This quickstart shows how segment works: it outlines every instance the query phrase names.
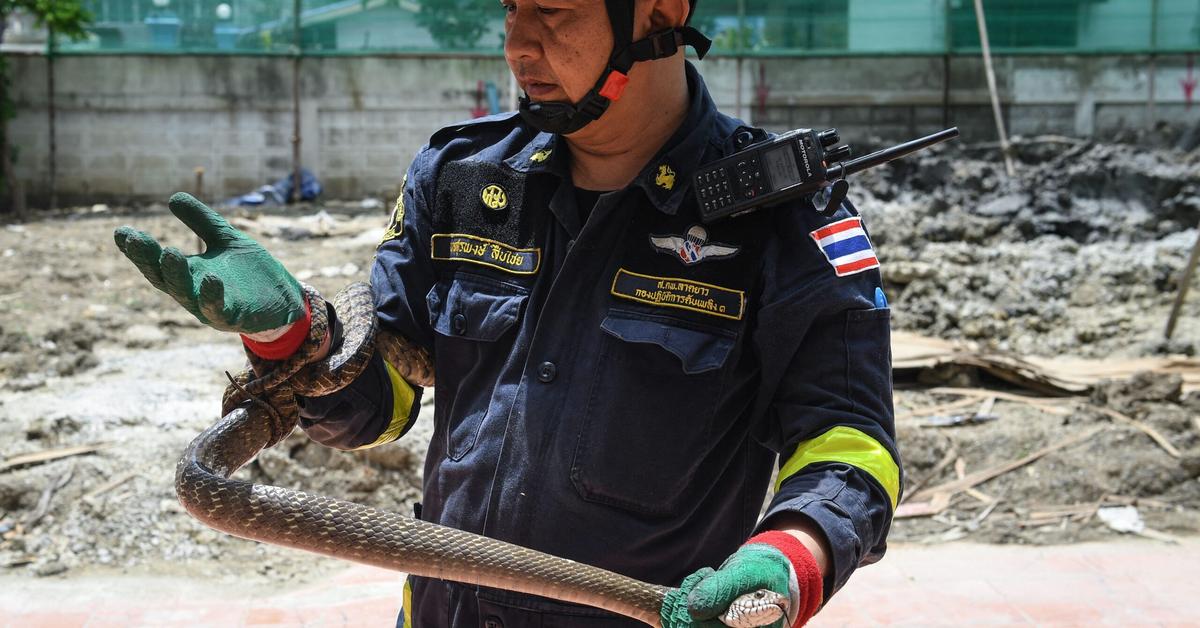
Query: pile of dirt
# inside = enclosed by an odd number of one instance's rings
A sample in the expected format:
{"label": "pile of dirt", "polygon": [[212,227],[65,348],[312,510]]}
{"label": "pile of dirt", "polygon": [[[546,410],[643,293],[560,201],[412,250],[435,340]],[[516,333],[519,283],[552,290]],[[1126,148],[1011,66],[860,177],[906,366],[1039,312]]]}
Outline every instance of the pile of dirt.
{"label": "pile of dirt", "polygon": [[[953,492],[949,506],[936,515],[897,519],[893,529],[892,540],[936,542],[967,537],[983,542],[1058,543],[1098,540],[1117,534],[1095,515],[1100,508],[1117,505],[1135,505],[1149,528],[1168,535],[1192,535],[1200,530],[1200,390],[1184,395],[1179,376],[1142,373],[1128,381],[1106,382],[1090,396],[1044,406],[1000,399],[990,411],[995,420],[952,428],[934,427],[921,409],[959,400],[961,396],[914,393],[901,396],[899,438],[906,470],[906,499],[922,500],[960,477],[999,467],[1060,443],[1067,445],[967,490]],[[1113,411],[1156,432],[1176,450],[1174,454],[1126,420],[1114,418]]]}
{"label": "pile of dirt", "polygon": [[98,363],[93,353],[94,344],[103,336],[100,330],[94,323],[85,322],[77,326],[53,328],[40,337],[32,337],[24,333],[6,331],[0,324],[0,387],[12,390],[27,390],[44,385],[47,377],[59,377],[68,376],[95,367]]}
{"label": "pile of dirt", "polygon": [[[226,372],[242,369],[245,361],[235,337],[206,329],[168,297],[156,291],[117,250],[110,235],[117,226],[130,223],[155,235],[165,245],[195,251],[196,237],[161,207],[66,210],[32,222],[0,228],[0,322],[0,464],[25,456],[96,446],[85,453],[0,468],[0,565],[48,577],[86,564],[130,570],[280,580],[311,577],[340,565],[299,552],[249,542],[209,530],[186,514],[176,500],[173,485],[175,464],[189,441],[217,418]],[[381,508],[409,512],[419,493],[419,465],[428,436],[420,422],[403,445],[347,455],[312,443],[300,431],[240,472],[239,477],[341,497]],[[334,235],[315,233],[301,241],[257,229],[258,221],[274,229],[279,217],[237,212],[238,219],[297,274],[330,296],[368,266],[388,218],[383,211],[365,213],[351,208],[321,218],[324,226],[337,223]]]}
{"label": "pile of dirt", "polygon": [[993,149],[950,145],[864,173],[851,181],[879,252],[897,327],[947,338],[964,338],[1020,353],[1044,355],[1071,353],[1084,356],[1131,355],[1167,351],[1194,355],[1200,334],[1195,304],[1184,315],[1178,342],[1167,345],[1161,338],[1171,300],[1200,223],[1200,153],[1057,138],[1025,140],[1016,139],[1017,177],[1008,178]]}
{"label": "pile of dirt", "polygon": [[[173,571],[274,581],[314,577],[338,563],[214,533],[181,511],[173,492],[174,463],[190,439],[216,419],[225,371],[241,369],[244,360],[236,339],[204,328],[168,297],[152,289],[112,243],[113,228],[130,223],[187,252],[197,250],[196,238],[161,206],[135,208],[79,208],[0,228],[0,463],[24,455],[94,444],[88,453],[0,468],[0,564],[46,576],[89,563],[154,573]],[[1132,356],[1169,351],[1193,353],[1200,338],[1200,298],[1188,301],[1172,345],[1159,340],[1200,216],[1200,155],[1165,148],[1056,139],[1016,141],[1019,175],[1009,180],[994,148],[949,145],[851,178],[853,198],[864,214],[881,258],[895,326],[929,335],[969,339],[1003,350],[1035,355]],[[1178,381],[1147,376],[1100,386],[1091,397],[1047,404],[999,398],[989,412],[999,418],[950,428],[927,426],[948,405],[964,409],[961,393],[911,388],[896,391],[898,424],[909,498],[965,475],[990,469],[1072,438],[1081,440],[949,497],[936,514],[897,519],[892,539],[938,541],[967,537],[980,541],[1033,543],[1079,541],[1119,534],[1101,523],[1100,506],[1135,505],[1149,528],[1167,534],[1200,533],[1200,422],[1200,397],[1182,394]],[[350,454],[319,447],[298,432],[239,473],[245,478],[320,493],[406,514],[419,496],[419,472],[432,427],[428,408],[414,431],[396,445]],[[234,211],[237,224],[259,240],[295,274],[327,295],[364,276],[389,217],[385,204],[330,203],[263,212]],[[1177,456],[1112,412],[1144,424],[1176,450]]]}

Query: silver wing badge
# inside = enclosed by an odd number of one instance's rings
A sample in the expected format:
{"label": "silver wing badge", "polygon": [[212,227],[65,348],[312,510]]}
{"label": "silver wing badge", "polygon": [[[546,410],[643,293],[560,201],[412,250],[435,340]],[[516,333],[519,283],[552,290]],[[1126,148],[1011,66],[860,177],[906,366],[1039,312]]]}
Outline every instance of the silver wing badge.
{"label": "silver wing badge", "polygon": [[690,228],[684,236],[650,236],[650,241],[654,249],[661,253],[674,256],[682,263],[689,266],[705,261],[731,258],[739,252],[739,248],[725,244],[717,243],[708,243],[708,232],[703,226],[695,225]]}

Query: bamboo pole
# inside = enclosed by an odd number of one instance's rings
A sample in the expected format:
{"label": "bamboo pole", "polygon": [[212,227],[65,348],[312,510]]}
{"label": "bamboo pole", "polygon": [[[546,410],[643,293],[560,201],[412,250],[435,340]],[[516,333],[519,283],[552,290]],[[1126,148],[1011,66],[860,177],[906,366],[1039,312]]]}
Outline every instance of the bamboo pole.
{"label": "bamboo pole", "polygon": [[301,188],[301,142],[300,73],[302,47],[301,8],[301,0],[294,0],[293,5],[294,16],[293,67],[293,133],[292,137],[293,149],[293,182],[289,202],[298,202],[302,199]]}
{"label": "bamboo pole", "polygon": [[975,10],[985,68],[997,130],[1005,162],[1008,177],[1015,177],[1015,169],[1011,155],[1011,149],[1004,124],[992,61],[984,11],[982,0],[974,0]]}
{"label": "bamboo pole", "polygon": [[1151,24],[1148,86],[1147,103],[1147,129],[1153,129],[1156,122],[1156,84],[1157,62],[1158,28],[1158,20],[1159,0],[1151,0]]}
{"label": "bamboo pole", "polygon": [[1198,230],[1197,238],[1192,249],[1190,256],[1181,276],[1179,288],[1170,313],[1165,333],[1165,339],[1169,341],[1172,337],[1175,330],[1179,314],[1184,303],[1197,266],[1200,261],[1200,230]]}
{"label": "bamboo pole", "polygon": [[49,149],[49,161],[48,165],[49,183],[49,203],[47,209],[52,210],[56,209],[58,204],[57,193],[57,144],[56,137],[55,74],[54,70],[55,62],[55,37],[53,27],[48,25],[47,62],[47,81]]}

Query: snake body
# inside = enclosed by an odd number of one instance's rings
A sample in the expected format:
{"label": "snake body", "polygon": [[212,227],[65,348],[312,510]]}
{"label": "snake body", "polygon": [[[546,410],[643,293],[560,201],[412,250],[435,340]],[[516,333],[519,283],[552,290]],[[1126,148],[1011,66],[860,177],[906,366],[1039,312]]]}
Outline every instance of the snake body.
{"label": "snake body", "polygon": [[[323,363],[295,364],[311,357],[304,348],[292,363],[269,365],[251,362],[255,368],[232,379],[224,400],[224,416],[192,441],[177,465],[176,492],[186,511],[207,525],[238,537],[309,551],[323,555],[422,576],[521,592],[600,608],[660,627],[659,611],[668,587],[646,583],[613,572],[497,540],[346,501],[296,490],[230,479],[233,473],[293,430],[298,420],[295,394],[329,394],[362,371],[373,350],[379,350],[412,383],[432,384],[432,369],[427,356],[404,338],[377,332],[370,290],[365,284],[353,284],[335,298],[334,307],[346,330],[341,343]],[[739,625],[761,625],[776,621],[750,605],[759,604],[751,593],[741,597],[729,610]],[[328,331],[328,317],[317,316],[319,295],[305,287],[315,316],[306,347],[318,345]],[[746,611],[758,624],[744,623]]]}

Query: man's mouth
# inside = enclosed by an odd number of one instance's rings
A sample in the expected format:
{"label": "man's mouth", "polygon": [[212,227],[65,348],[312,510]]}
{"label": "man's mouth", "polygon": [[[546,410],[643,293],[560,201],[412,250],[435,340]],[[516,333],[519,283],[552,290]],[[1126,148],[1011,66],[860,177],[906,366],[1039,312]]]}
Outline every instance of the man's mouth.
{"label": "man's mouth", "polygon": [[521,80],[519,82],[522,88],[531,99],[543,99],[548,98],[556,94],[559,90],[559,86],[554,83],[545,82],[534,80]]}

